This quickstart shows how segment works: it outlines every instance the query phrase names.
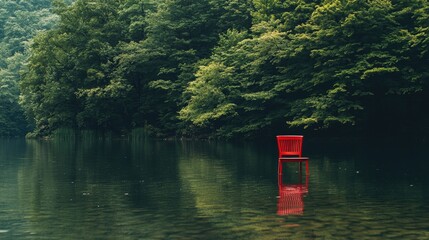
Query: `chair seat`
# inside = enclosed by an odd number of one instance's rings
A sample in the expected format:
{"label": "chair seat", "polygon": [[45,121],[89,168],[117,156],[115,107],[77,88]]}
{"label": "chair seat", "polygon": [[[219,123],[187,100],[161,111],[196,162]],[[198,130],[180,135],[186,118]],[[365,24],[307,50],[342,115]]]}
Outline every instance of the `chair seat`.
{"label": "chair seat", "polygon": [[310,159],[307,157],[280,157],[279,160],[290,161],[305,161]]}

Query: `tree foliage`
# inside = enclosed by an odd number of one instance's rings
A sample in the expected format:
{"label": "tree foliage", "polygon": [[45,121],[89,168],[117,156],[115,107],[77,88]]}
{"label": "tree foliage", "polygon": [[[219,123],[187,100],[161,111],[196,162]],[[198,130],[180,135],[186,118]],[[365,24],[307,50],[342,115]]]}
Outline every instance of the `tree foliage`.
{"label": "tree foliage", "polygon": [[[33,40],[30,51],[31,55],[21,82],[21,103],[29,119],[35,120],[35,134],[45,135],[61,127],[122,131],[137,127],[143,127],[160,135],[173,135],[177,134],[216,137],[252,136],[282,132],[288,127],[303,129],[337,129],[344,126],[360,129],[409,129],[416,124],[424,128],[428,115],[421,112],[428,99],[428,28],[429,4],[424,0],[354,0],[350,1],[336,0],[231,0],[164,0],[160,1],[144,0],[78,0],[69,5],[56,1],[54,11],[59,17],[56,28],[38,34]],[[2,26],[0,33],[4,40],[19,39],[22,33],[7,16],[0,15]],[[27,21],[53,18],[39,11],[33,20],[26,14]],[[21,45],[0,48],[2,52],[24,50]],[[49,28],[50,21],[37,21],[40,26],[33,29]],[[4,82],[10,76],[2,72]],[[7,70],[5,57],[1,64]],[[16,88],[8,96],[16,96]],[[9,7],[18,7],[5,0]]]}
{"label": "tree foliage", "polygon": [[60,17],[58,27],[35,37],[28,70],[23,77],[21,103],[36,123],[36,134],[44,135],[59,127],[85,128],[107,130],[121,130],[136,127],[145,127],[156,130],[159,134],[175,134],[179,124],[177,113],[184,102],[182,95],[184,89],[192,79],[198,61],[209,56],[212,48],[217,42],[219,34],[237,23],[250,25],[250,12],[244,3],[236,1],[207,1],[169,0],[154,2],[148,0],[118,1],[78,1],[71,6],[59,5],[56,10]]}
{"label": "tree foliage", "polygon": [[24,134],[28,129],[22,108],[18,105],[20,70],[24,67],[28,57],[28,44],[33,36],[39,32],[52,27],[57,20],[56,16],[50,10],[51,4],[49,0],[31,1],[20,1],[0,0],[0,52],[1,56],[0,61],[0,136],[11,136]]}
{"label": "tree foliage", "polygon": [[[208,63],[200,68],[196,80],[189,85],[188,90],[192,96],[188,104],[181,112],[181,118],[197,126],[211,126],[219,136],[252,134],[278,126],[279,121],[294,127],[317,129],[357,124],[362,127],[380,121],[376,127],[391,123],[392,127],[396,127],[408,118],[404,115],[423,116],[419,111],[423,103],[414,99],[427,99],[427,71],[422,68],[428,59],[416,45],[416,41],[422,37],[421,31],[428,27],[420,20],[427,3],[423,1],[349,1],[331,0],[318,3],[314,1],[256,1],[254,16],[256,20],[250,35],[232,45],[227,41],[220,41],[218,47],[222,51],[215,51]],[[212,94],[206,91],[225,94],[216,99],[217,103],[205,104]],[[237,33],[226,33],[225,39],[236,39]],[[230,77],[221,83],[218,82],[227,71]],[[208,70],[217,65],[218,75]],[[412,112],[406,105],[415,105]]]}

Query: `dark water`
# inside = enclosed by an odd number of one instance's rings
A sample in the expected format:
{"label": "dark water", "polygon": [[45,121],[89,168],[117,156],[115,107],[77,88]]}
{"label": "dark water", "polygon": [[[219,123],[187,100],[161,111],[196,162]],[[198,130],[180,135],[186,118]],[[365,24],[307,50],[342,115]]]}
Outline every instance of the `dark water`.
{"label": "dark water", "polygon": [[241,144],[208,142],[133,140],[34,141],[3,138],[0,142],[0,239],[429,239],[429,152],[424,144],[402,146],[398,144],[380,146],[363,141],[328,143],[321,140],[305,143],[304,155],[310,156],[310,175],[308,179],[299,177],[298,165],[291,164],[286,166],[283,183],[280,189],[277,183],[277,165],[275,141],[263,144]]}

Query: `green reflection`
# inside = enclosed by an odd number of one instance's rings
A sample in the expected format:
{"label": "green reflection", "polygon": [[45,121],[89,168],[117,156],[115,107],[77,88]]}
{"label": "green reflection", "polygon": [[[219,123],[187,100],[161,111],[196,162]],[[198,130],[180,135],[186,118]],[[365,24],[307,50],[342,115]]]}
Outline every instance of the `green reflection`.
{"label": "green reflection", "polygon": [[[173,189],[177,189],[177,184],[170,184],[158,190],[156,186],[164,186],[163,181],[174,183],[175,174],[175,151],[158,151],[165,145],[154,142],[141,141],[137,142],[119,141],[71,141],[61,140],[59,141],[28,141],[28,160],[18,173],[19,201],[29,225],[24,233],[38,237],[53,236],[60,238],[81,237],[91,239],[106,236],[110,238],[133,239],[137,235],[153,234],[157,230],[150,228],[143,232],[135,225],[145,223],[149,224],[171,208],[177,201],[162,201],[171,198],[170,192],[174,193]],[[151,209],[161,210],[155,212]],[[164,221],[162,216],[160,222]]]}
{"label": "green reflection", "polygon": [[18,182],[16,177],[16,173],[18,170],[23,159],[26,146],[24,141],[19,139],[0,139],[0,239],[11,235],[11,231],[15,226],[16,223],[22,221],[22,214],[18,200],[18,193],[16,190],[18,186]]}
{"label": "green reflection", "polygon": [[278,219],[275,214],[267,214],[267,208],[275,213],[275,197],[276,185],[267,179],[254,174],[256,172],[262,174],[260,166],[271,166],[269,172],[273,169],[272,158],[258,154],[254,149],[247,147],[234,146],[230,144],[212,144],[189,143],[179,162],[179,170],[183,186],[194,198],[197,217],[209,223],[212,230],[220,238],[229,238],[233,236],[240,238],[258,238],[270,236]]}
{"label": "green reflection", "polygon": [[[279,191],[277,187],[277,162],[275,145],[270,143],[256,145],[212,142],[176,141],[158,141],[138,137],[127,140],[104,140],[89,137],[84,139],[39,141],[0,140],[0,239],[201,239],[325,239],[364,238],[423,239],[428,238],[429,209],[426,203],[429,191],[427,174],[428,164],[425,151],[414,151],[413,161],[404,161],[406,154],[373,151],[363,146],[342,152],[331,152],[327,149],[309,148],[310,174],[308,193],[304,194],[302,214],[290,216],[277,216],[277,207]],[[284,175],[285,182],[297,180],[297,166],[287,166]]]}

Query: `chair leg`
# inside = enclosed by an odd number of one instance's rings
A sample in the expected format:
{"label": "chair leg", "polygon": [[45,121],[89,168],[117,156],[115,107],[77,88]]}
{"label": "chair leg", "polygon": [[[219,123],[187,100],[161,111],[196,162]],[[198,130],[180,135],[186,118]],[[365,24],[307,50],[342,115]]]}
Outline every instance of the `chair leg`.
{"label": "chair leg", "polygon": [[282,182],[282,170],[283,172],[282,168],[282,164],[283,164],[281,160],[279,160],[278,163],[278,181],[280,185]]}
{"label": "chair leg", "polygon": [[305,186],[308,191],[309,181],[309,175],[306,175]]}
{"label": "chair leg", "polygon": [[308,177],[309,173],[309,162],[307,159],[306,164],[306,174]]}

